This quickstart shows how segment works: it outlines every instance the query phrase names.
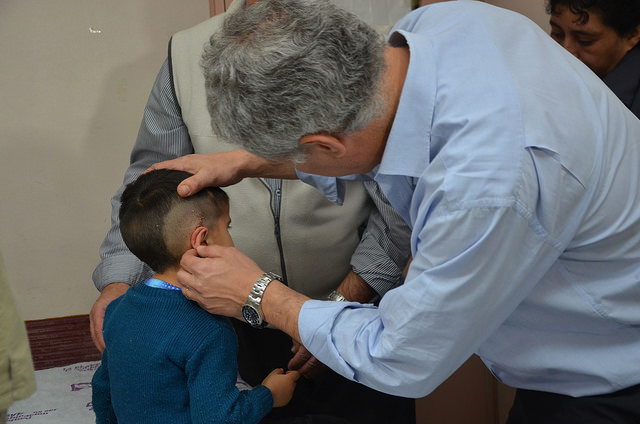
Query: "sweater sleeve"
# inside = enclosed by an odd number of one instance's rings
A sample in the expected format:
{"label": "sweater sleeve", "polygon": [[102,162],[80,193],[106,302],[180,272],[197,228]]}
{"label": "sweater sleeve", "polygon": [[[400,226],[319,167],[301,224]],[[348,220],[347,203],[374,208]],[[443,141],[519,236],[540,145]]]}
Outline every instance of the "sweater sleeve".
{"label": "sweater sleeve", "polygon": [[101,366],[96,371],[92,379],[92,407],[96,416],[96,424],[116,424],[117,420],[112,406],[110,392],[110,386],[108,370],[108,354],[103,354]]}
{"label": "sweater sleeve", "polygon": [[269,389],[260,385],[251,390],[239,391],[235,385],[237,374],[237,339],[230,325],[220,325],[218,331],[208,331],[201,342],[194,350],[186,366],[192,423],[234,423],[243,424],[258,423],[271,409],[273,405],[273,398]]}

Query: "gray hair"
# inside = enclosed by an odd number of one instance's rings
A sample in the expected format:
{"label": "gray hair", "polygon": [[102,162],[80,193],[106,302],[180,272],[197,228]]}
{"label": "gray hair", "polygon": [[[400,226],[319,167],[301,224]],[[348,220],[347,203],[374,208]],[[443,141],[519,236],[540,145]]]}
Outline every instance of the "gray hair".
{"label": "gray hair", "polygon": [[325,0],[263,0],[228,17],[219,33],[213,35],[205,49],[201,63],[204,72],[208,108],[214,133],[254,154],[269,159],[288,158],[297,161],[304,161],[304,151],[299,144],[300,137],[310,134],[348,134],[362,129],[383,111],[384,101],[380,92],[380,82],[384,68],[384,43],[382,37],[371,27],[352,14]]}

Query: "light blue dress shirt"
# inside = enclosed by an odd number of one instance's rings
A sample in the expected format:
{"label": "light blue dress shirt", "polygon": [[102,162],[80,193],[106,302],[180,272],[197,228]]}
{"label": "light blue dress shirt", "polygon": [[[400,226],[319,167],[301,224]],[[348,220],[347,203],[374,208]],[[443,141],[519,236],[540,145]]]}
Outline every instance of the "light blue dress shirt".
{"label": "light blue dress shirt", "polygon": [[[548,37],[537,25],[515,13],[479,2],[459,1],[436,4],[413,11],[396,25],[388,42],[394,46],[409,45],[410,63],[400,102],[380,165],[370,174],[412,229],[411,244],[413,259],[404,285],[385,294],[379,306],[313,301],[305,302],[299,317],[299,329],[304,344],[319,359],[344,376],[385,392],[420,398],[437,387],[471,355],[476,352],[499,379],[510,386],[577,396],[607,393],[640,383],[640,122],[592,72]],[[334,179],[307,176],[303,178],[339,200],[344,194]]]}

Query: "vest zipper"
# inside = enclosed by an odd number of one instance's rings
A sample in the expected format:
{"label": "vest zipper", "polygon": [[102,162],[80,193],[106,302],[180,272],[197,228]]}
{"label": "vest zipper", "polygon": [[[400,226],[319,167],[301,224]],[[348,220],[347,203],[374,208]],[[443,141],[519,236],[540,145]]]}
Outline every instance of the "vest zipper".
{"label": "vest zipper", "polygon": [[274,234],[278,248],[283,282],[286,286],[287,282],[287,273],[282,244],[280,225],[281,198],[282,196],[282,179],[262,178],[258,178],[269,191],[270,195],[270,207],[274,221]]}

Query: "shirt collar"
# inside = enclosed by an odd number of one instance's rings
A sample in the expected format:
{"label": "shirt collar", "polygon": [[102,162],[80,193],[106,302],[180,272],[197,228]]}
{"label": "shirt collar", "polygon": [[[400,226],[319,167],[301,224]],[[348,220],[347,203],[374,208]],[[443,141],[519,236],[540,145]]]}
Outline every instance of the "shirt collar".
{"label": "shirt collar", "polygon": [[418,177],[423,173],[430,160],[430,141],[436,91],[435,87],[436,83],[435,61],[431,43],[424,36],[397,29],[389,38],[389,44],[393,47],[409,46],[410,52],[410,59],[406,77],[392,127],[387,140],[382,160],[377,170],[377,175],[399,175],[413,177]]}

